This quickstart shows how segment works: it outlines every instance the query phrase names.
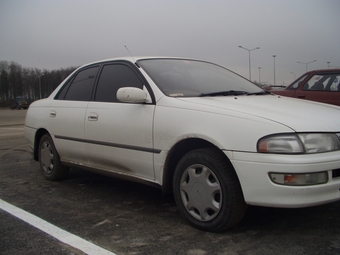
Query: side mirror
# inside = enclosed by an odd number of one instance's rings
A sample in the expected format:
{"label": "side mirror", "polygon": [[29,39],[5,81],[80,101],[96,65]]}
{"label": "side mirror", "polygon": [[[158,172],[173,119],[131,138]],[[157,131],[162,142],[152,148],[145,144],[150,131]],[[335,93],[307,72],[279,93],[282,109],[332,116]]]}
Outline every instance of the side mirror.
{"label": "side mirror", "polygon": [[141,89],[134,87],[125,87],[118,89],[116,96],[117,98],[120,102],[129,103],[145,103],[147,99],[147,95],[146,92]]}

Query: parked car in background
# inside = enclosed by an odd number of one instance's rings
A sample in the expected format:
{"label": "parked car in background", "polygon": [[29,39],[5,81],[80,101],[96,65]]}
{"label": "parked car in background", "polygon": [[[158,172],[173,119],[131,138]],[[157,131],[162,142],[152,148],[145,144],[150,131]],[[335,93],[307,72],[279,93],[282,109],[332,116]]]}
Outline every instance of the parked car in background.
{"label": "parked car in background", "polygon": [[272,90],[271,92],[275,94],[285,96],[298,98],[331,104],[340,106],[340,69],[326,69],[322,70],[316,70],[310,71],[306,73],[300,77],[290,85],[284,89],[280,90]]}
{"label": "parked car in background", "polygon": [[13,104],[13,105],[9,108],[13,110],[16,109],[20,110],[21,109],[27,109],[29,107],[29,103],[27,98],[22,96],[18,96],[14,99]]}
{"label": "parked car in background", "polygon": [[190,59],[168,58],[141,58],[137,57],[105,60],[82,66],[63,81],[49,97],[32,103],[27,112],[25,124],[25,136],[33,151],[34,159],[39,161],[42,174],[49,180],[60,180],[66,177],[70,166],[150,184],[161,188],[165,194],[173,193],[180,212],[195,227],[208,231],[223,231],[237,224],[244,216],[248,205],[294,208],[318,205],[340,200],[340,107],[325,105],[273,95],[238,75],[216,64]]}

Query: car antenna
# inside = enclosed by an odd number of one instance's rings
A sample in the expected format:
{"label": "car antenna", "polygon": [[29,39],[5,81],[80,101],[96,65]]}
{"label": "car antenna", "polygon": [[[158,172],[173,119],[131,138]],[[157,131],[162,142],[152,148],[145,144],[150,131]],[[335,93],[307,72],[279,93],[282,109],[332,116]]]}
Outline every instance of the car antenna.
{"label": "car antenna", "polygon": [[135,63],[135,64],[139,69],[139,66],[135,60],[133,56],[130,52],[127,46],[125,44],[124,48],[125,47],[131,57]]}

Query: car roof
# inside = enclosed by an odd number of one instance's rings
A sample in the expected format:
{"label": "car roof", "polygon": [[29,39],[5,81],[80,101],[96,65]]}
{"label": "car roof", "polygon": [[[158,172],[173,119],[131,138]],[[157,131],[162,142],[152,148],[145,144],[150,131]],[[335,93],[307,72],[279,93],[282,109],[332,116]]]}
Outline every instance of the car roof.
{"label": "car roof", "polygon": [[313,70],[306,72],[308,73],[315,72],[313,73],[324,72],[340,72],[340,69],[338,68],[334,68],[332,69],[319,69]]}
{"label": "car roof", "polygon": [[206,60],[197,59],[193,58],[185,57],[179,57],[161,56],[127,56],[123,57],[120,57],[104,59],[92,62],[82,65],[77,68],[77,70],[81,69],[81,68],[89,66],[103,63],[107,62],[120,61],[126,61],[130,62],[134,64],[138,61],[140,60],[155,59],[178,59],[185,60],[200,61],[209,63],[213,63]]}
{"label": "car roof", "polygon": [[82,65],[85,66],[102,63],[104,62],[119,61],[119,60],[128,61],[134,63],[140,60],[151,59],[181,59],[192,60],[196,60],[201,61],[198,59],[188,58],[182,57],[178,57],[160,56],[126,56],[124,57],[120,57],[104,59],[100,60],[85,64],[86,65]]}

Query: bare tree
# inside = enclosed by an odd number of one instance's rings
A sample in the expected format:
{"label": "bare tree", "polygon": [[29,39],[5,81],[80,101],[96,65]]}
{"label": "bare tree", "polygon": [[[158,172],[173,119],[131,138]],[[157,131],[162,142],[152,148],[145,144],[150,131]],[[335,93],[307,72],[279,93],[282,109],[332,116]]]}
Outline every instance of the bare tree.
{"label": "bare tree", "polygon": [[66,77],[76,69],[76,67],[71,67],[64,69],[54,70],[50,71],[45,69],[43,70],[35,68],[24,68],[20,65],[14,62],[0,61],[0,104],[3,106],[9,106],[12,102],[15,97],[20,96],[26,97],[30,101],[34,101],[40,98],[40,93],[43,98],[48,96]]}

